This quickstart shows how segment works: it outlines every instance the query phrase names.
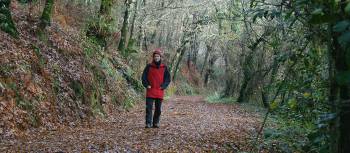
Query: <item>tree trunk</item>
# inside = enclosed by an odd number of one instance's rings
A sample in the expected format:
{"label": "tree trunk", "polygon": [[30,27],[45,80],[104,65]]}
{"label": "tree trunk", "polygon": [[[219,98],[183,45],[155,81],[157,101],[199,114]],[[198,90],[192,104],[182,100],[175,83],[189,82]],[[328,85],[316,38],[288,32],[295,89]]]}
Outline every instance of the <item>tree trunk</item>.
{"label": "tree trunk", "polygon": [[[143,1],[139,3],[141,3],[140,6],[141,8],[138,10],[142,10],[142,11],[139,18],[140,25],[138,26],[139,30],[137,31],[139,31],[138,36],[139,50],[141,51],[145,48],[144,44],[145,36],[145,30],[143,29],[143,25],[142,25],[145,19],[145,16],[146,12],[144,8],[146,7],[146,2],[145,0],[141,0]],[[148,50],[147,48],[146,50]]]}
{"label": "tree trunk", "polygon": [[193,65],[196,66],[197,65],[198,51],[199,50],[198,47],[197,37],[199,36],[195,35],[195,40],[193,48],[192,61]]}
{"label": "tree trunk", "polygon": [[225,83],[224,93],[223,97],[227,97],[231,96],[233,92],[232,93],[232,89],[233,79],[232,79],[228,66],[229,68],[228,61],[227,57],[224,57],[225,65],[225,72],[226,76]]}
{"label": "tree trunk", "polygon": [[[189,41],[189,40],[185,38],[189,35],[186,33],[185,32],[181,39],[181,43],[179,48],[176,51],[176,53],[172,59],[171,63],[170,64],[170,72],[173,72],[173,80],[175,80],[177,72],[179,65],[181,62],[184,54],[186,50],[185,51],[186,47],[186,45]],[[175,68],[174,66],[175,63]]]}
{"label": "tree trunk", "polygon": [[46,28],[47,25],[48,27],[51,23],[51,19],[53,6],[54,4],[54,0],[46,0],[45,5],[45,7],[42,14],[41,18],[40,27],[42,30]]}
{"label": "tree trunk", "polygon": [[173,71],[173,67],[174,69],[173,65],[174,67],[175,62],[178,57],[180,53],[180,49],[179,47],[176,51],[176,52],[171,60],[170,64],[169,65],[170,73],[174,72]]}
{"label": "tree trunk", "polygon": [[206,72],[204,80],[204,86],[207,87],[210,77],[214,72],[214,68],[213,68],[215,63],[217,59],[216,55],[212,55],[212,56],[209,61],[209,65]]}
{"label": "tree trunk", "polygon": [[[333,54],[333,41],[331,35],[332,37],[332,29],[333,25],[329,23],[328,28],[328,35],[330,36],[328,42],[328,68],[328,82],[330,86],[329,89],[328,98],[331,110],[332,113],[338,114],[337,103],[336,104],[337,94],[337,85],[335,77],[335,65],[332,54]],[[337,120],[334,120],[330,122],[330,148],[329,152],[338,152],[338,136],[339,138],[338,124],[339,124]]]}
{"label": "tree trunk", "polygon": [[332,55],[335,65],[335,73],[338,78],[341,78],[346,80],[348,82],[342,82],[338,80],[334,77],[331,79],[335,79],[331,82],[336,82],[336,84],[331,86],[335,88],[331,93],[332,95],[331,96],[332,100],[334,98],[339,110],[339,115],[339,127],[338,148],[338,152],[341,153],[349,153],[350,151],[350,115],[350,93],[349,91],[350,87],[349,82],[349,78],[346,78],[345,72],[346,73],[350,73],[350,67],[349,67],[346,62],[350,59],[347,59],[346,53],[345,46],[341,46],[339,43],[338,38],[339,37],[337,33],[333,33],[333,40]]}
{"label": "tree trunk", "polygon": [[246,57],[245,56],[244,61],[242,65],[243,77],[243,83],[241,87],[239,92],[239,96],[237,102],[241,103],[246,101],[247,96],[247,92],[246,90],[248,86],[248,84],[252,77],[252,72],[253,54],[255,52],[251,51],[250,51]]}
{"label": "tree trunk", "polygon": [[276,75],[278,71],[279,67],[278,61],[277,58],[276,60],[277,56],[275,51],[273,61],[270,69],[266,72],[265,73],[263,76],[264,79],[268,74],[268,72],[269,74],[271,70],[271,72],[270,79],[267,84],[268,85],[263,85],[261,92],[263,106],[266,108],[269,108],[269,100],[270,102],[269,94],[270,92],[268,86],[270,86],[272,84],[276,77]]}
{"label": "tree trunk", "polygon": [[148,47],[148,39],[146,35],[146,31],[144,29],[143,34],[143,45],[145,50],[148,51],[149,50]]}
{"label": "tree trunk", "polygon": [[192,38],[191,43],[191,47],[190,51],[188,64],[193,64],[191,65],[196,66],[198,51],[198,46],[197,39],[198,37],[196,33],[195,33],[193,37]]}
{"label": "tree trunk", "polygon": [[[330,84],[331,82],[329,101],[330,99],[330,103],[335,103],[335,112],[337,115],[337,120],[335,123],[335,127],[332,129],[336,129],[335,134],[336,142],[334,143],[331,149],[336,149],[331,152],[346,153],[350,152],[350,106],[350,78],[347,76],[350,72],[349,60],[350,60],[347,52],[349,52],[350,46],[349,44],[340,44],[338,39],[339,39],[342,33],[335,32],[332,28],[333,26],[331,23],[328,27],[328,32],[329,31],[332,38],[329,42],[329,52],[332,57],[329,62],[330,69]],[[346,0],[342,0],[338,3],[340,3],[341,13],[339,17],[339,22],[347,18],[346,13],[344,10],[347,5]],[[339,124],[336,123],[339,121]],[[335,74],[335,78],[333,74]]]}
{"label": "tree trunk", "polygon": [[124,2],[126,8],[125,9],[123,20],[123,22],[121,30],[121,39],[118,46],[118,51],[119,51],[123,54],[121,55],[127,56],[128,53],[126,53],[126,45],[127,45],[126,43],[128,30],[128,26],[129,10],[130,4],[129,0],[125,0],[125,4]]}
{"label": "tree trunk", "polygon": [[[167,32],[165,45],[169,48],[170,48],[173,46],[171,45],[172,41],[171,40],[173,32],[173,30],[172,32],[173,28],[174,27],[170,26],[166,29],[168,29]],[[174,23],[174,20],[170,21],[173,23]]]}
{"label": "tree trunk", "polygon": [[229,60],[229,55],[228,48],[225,48],[223,52],[223,57],[225,65],[225,77],[226,75],[225,81],[225,85],[223,97],[228,97],[233,95],[233,79],[231,75],[231,70]]}
{"label": "tree trunk", "polygon": [[135,21],[137,17],[138,9],[138,0],[136,0],[134,4],[134,12],[132,20],[131,25],[130,33],[128,42],[129,42],[133,41],[134,29],[135,25]]}
{"label": "tree trunk", "polygon": [[[193,48],[191,47],[190,46],[191,50],[190,48],[189,51],[187,53],[187,59],[186,64],[189,71],[191,71],[191,59],[192,55],[190,54],[192,54],[192,50],[191,49]],[[192,43],[191,44],[192,46]]]}
{"label": "tree trunk", "polygon": [[207,62],[209,57],[209,53],[211,52],[211,48],[208,44],[207,46],[207,50],[205,56],[204,61],[201,71],[201,73],[199,74],[203,75],[203,73],[206,67]]}
{"label": "tree trunk", "polygon": [[[186,40],[187,34],[185,33],[182,38],[182,42],[180,47],[178,48],[176,52],[177,52],[173,59],[171,60],[173,60],[171,64],[171,67],[170,67],[173,72],[173,75],[172,80],[175,81],[177,73],[177,71],[182,60],[184,54],[186,50],[186,44],[189,42],[187,38]],[[173,67],[173,64],[175,64],[175,67]],[[176,61],[176,65],[175,63]]]}
{"label": "tree trunk", "polygon": [[[192,62],[193,66],[196,66],[197,62],[198,48],[198,33],[196,32],[195,31],[192,37],[191,46],[191,54],[190,61]],[[197,14],[195,12],[193,15],[193,22],[196,23],[198,22],[199,18]]]}
{"label": "tree trunk", "polygon": [[[245,56],[244,61],[242,66],[243,70],[243,83],[240,90],[239,95],[238,102],[243,102],[247,100],[247,88],[250,80],[251,81],[252,79],[254,70],[253,69],[253,56],[256,51],[259,44],[264,41],[265,37],[269,36],[272,32],[272,30],[268,29],[266,29],[264,33],[249,47],[250,49],[250,50],[247,56]],[[242,46],[243,53],[245,51],[244,46]],[[247,29],[247,24],[246,27]]]}
{"label": "tree trunk", "polygon": [[246,89],[250,80],[250,77],[245,75],[242,86],[241,87],[239,92],[239,96],[237,102],[241,103],[246,101]]}
{"label": "tree trunk", "polygon": [[177,72],[177,71],[182,60],[184,54],[186,50],[186,47],[185,46],[181,48],[180,53],[178,59],[174,68],[173,75],[172,81],[173,79],[174,83],[176,78]]}
{"label": "tree trunk", "polygon": [[165,37],[163,36],[164,30],[164,26],[161,26],[161,29],[158,37],[157,46],[160,47],[164,45],[162,43]]}
{"label": "tree trunk", "polygon": [[150,41],[151,44],[155,44],[155,40],[157,35],[157,31],[160,25],[161,21],[159,21],[161,20],[157,21],[155,30],[153,32],[151,36]]}

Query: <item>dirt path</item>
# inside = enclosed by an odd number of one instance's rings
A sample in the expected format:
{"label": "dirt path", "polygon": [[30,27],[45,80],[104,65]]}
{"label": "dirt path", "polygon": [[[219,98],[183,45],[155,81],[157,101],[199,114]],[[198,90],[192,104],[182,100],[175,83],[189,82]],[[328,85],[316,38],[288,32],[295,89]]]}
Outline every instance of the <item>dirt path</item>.
{"label": "dirt path", "polygon": [[215,150],[219,152],[228,152],[247,151],[249,148],[249,138],[254,131],[258,128],[259,119],[257,114],[248,112],[236,105],[214,104],[209,104],[204,102],[203,98],[196,96],[175,96],[163,103],[163,109],[161,121],[161,126],[158,130],[153,128],[149,129],[144,129],[144,107],[143,103],[137,106],[129,112],[125,112],[106,121],[97,123],[90,127],[82,127],[62,129],[57,131],[46,131],[33,133],[25,139],[12,141],[6,140],[0,143],[0,152],[205,152]]}

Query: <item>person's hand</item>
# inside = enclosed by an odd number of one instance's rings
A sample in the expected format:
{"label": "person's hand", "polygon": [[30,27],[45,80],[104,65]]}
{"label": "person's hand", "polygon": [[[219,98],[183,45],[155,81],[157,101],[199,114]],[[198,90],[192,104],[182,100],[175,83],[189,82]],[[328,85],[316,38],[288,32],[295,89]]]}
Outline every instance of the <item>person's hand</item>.
{"label": "person's hand", "polygon": [[149,85],[146,87],[149,89],[152,87]]}

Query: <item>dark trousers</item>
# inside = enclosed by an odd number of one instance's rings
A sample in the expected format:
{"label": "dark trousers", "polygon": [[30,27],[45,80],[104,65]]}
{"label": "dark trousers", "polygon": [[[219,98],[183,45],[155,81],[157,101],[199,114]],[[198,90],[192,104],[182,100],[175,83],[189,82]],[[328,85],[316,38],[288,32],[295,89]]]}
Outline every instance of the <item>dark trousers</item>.
{"label": "dark trousers", "polygon": [[153,102],[155,102],[155,110],[153,118],[153,125],[158,124],[159,124],[160,119],[161,111],[162,100],[161,99],[153,98],[146,98],[146,124],[152,124],[152,114]]}

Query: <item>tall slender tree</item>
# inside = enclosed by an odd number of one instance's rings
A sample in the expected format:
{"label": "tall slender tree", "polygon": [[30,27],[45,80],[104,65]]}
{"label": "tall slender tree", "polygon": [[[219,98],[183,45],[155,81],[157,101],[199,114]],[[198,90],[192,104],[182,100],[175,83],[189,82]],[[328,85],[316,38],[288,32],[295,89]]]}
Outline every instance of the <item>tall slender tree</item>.
{"label": "tall slender tree", "polygon": [[124,14],[123,17],[123,22],[121,30],[121,37],[118,47],[118,52],[119,50],[122,54],[123,55],[125,56],[129,53],[126,53],[127,41],[128,29],[129,23],[128,19],[129,21],[129,15],[130,5],[132,1],[130,0],[125,0],[124,2],[125,10],[123,14]]}

